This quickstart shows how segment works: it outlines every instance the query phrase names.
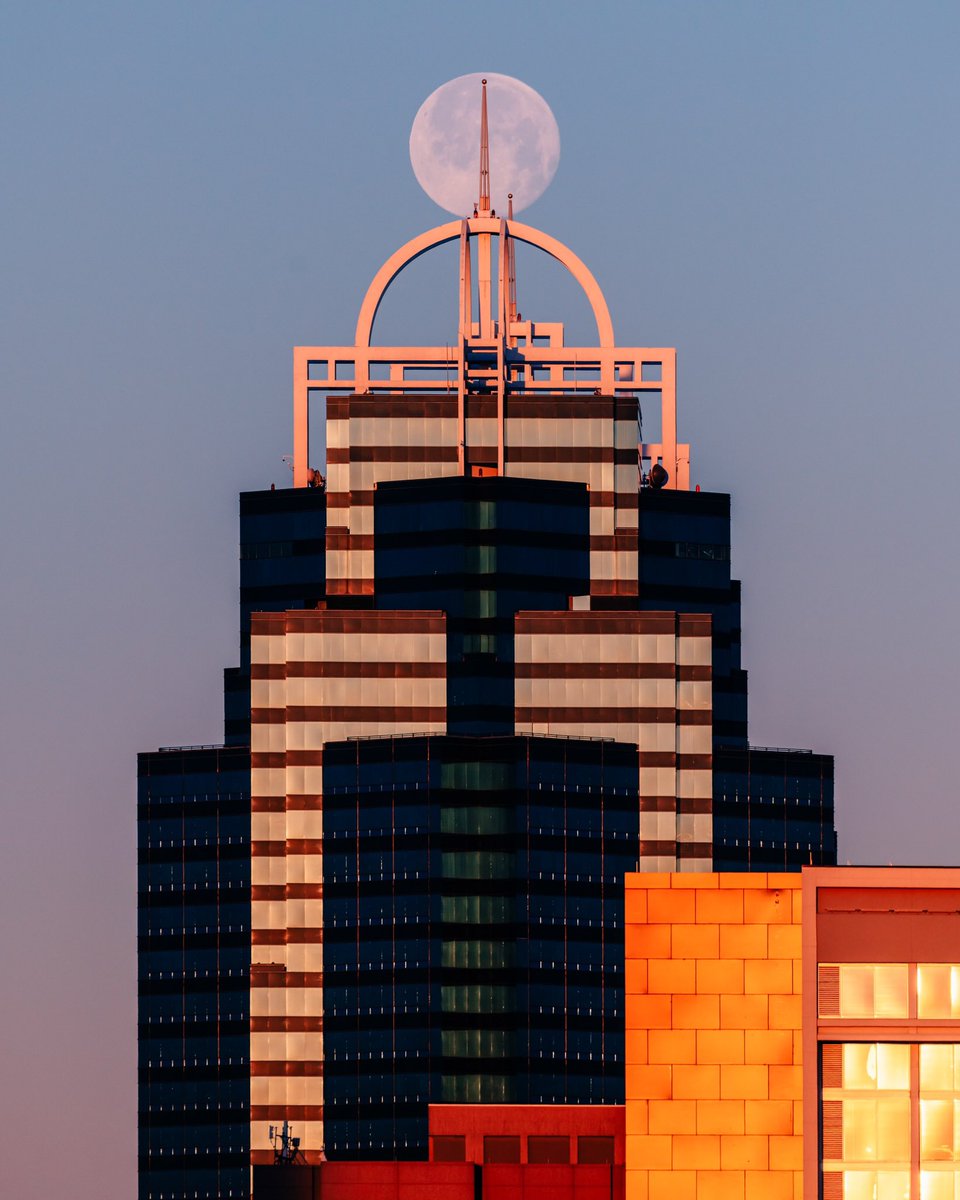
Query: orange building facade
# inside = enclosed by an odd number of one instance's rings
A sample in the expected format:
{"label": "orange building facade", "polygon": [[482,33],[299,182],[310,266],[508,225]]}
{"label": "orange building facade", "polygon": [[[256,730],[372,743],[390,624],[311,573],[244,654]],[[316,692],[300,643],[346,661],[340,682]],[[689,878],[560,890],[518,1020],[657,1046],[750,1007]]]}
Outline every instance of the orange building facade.
{"label": "orange building facade", "polygon": [[802,1194],[803,1138],[801,904],[799,875],[635,874],[626,880],[626,1135],[627,1195],[641,1200],[799,1200]]}
{"label": "orange building facade", "polygon": [[626,1195],[638,1200],[960,1200],[960,870],[916,868],[809,868],[801,876],[781,874],[634,874],[626,880]]}

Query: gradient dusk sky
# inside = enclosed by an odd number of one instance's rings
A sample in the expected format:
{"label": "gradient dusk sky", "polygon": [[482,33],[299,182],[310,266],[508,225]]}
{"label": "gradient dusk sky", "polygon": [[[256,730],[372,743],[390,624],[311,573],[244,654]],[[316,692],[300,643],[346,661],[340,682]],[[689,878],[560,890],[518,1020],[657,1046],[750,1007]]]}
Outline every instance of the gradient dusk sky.
{"label": "gradient dusk sky", "polygon": [[[221,668],[237,662],[237,492],[290,483],[292,346],[350,342],[361,295],[380,263],[408,237],[446,218],[418,187],[408,160],[409,127],[424,97],[449,77],[480,70],[516,75],[543,94],[558,120],[563,150],[555,182],[523,218],[564,240],[597,274],[622,344],[678,347],[680,436],[692,446],[692,480],[733,494],[734,573],[744,581],[744,663],[750,672],[752,741],[835,753],[841,862],[960,863],[955,751],[959,743],[960,613],[958,345],[960,341],[960,6],[950,3],[603,2],[502,3],[138,2],[0,2],[0,356],[2,388],[2,749],[5,834],[0,852],[0,1195],[15,1200],[124,1200],[135,1195],[135,756],[138,749],[221,740]],[[455,314],[455,249],[420,260],[391,290],[377,328],[384,341],[449,341]],[[590,337],[575,285],[520,248],[519,305],[526,315],[568,320],[573,337]]]}

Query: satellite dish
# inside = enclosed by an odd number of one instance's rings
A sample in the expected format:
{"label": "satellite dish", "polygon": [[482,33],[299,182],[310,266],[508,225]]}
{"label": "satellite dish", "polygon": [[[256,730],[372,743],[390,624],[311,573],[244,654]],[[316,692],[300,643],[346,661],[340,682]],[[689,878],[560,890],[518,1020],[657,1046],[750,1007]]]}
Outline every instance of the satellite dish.
{"label": "satellite dish", "polygon": [[665,468],[659,463],[655,463],[650,470],[648,478],[650,487],[655,490],[659,490],[663,488],[669,480],[669,475]]}

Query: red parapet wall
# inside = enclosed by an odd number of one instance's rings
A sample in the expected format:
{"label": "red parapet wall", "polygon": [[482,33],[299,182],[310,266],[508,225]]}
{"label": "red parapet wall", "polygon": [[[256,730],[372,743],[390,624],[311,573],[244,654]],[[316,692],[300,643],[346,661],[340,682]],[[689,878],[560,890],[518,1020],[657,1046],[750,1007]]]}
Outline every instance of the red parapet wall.
{"label": "red parapet wall", "polygon": [[625,1174],[623,1165],[568,1165],[429,1163],[334,1162],[316,1166],[274,1166],[254,1168],[253,1200],[479,1200],[625,1200]]}
{"label": "red parapet wall", "polygon": [[625,1166],[603,1165],[575,1165],[489,1164],[483,1167],[482,1182],[482,1200],[625,1200]]}
{"label": "red parapet wall", "polygon": [[316,1200],[383,1200],[475,1200],[475,1168],[470,1164],[436,1164],[417,1162],[391,1163],[343,1163],[326,1163],[316,1172],[321,1187],[315,1194]]}
{"label": "red parapet wall", "polygon": [[[462,1137],[464,1162],[492,1165],[523,1165],[537,1161],[528,1153],[530,1137],[561,1137],[567,1140],[569,1159],[553,1160],[550,1165],[594,1165],[607,1162],[596,1158],[584,1159],[582,1139],[609,1139],[612,1144],[612,1162],[622,1166],[625,1162],[625,1110],[623,1105],[568,1105],[430,1104],[429,1111],[430,1159],[437,1161],[437,1141]],[[508,1163],[505,1159],[491,1160],[485,1150],[485,1139],[489,1137],[497,1138],[514,1137],[517,1143],[518,1157]],[[542,1158],[537,1165],[547,1165]]]}
{"label": "red parapet wall", "polygon": [[324,1200],[476,1200],[476,1168],[471,1164],[436,1164],[420,1162],[333,1162],[315,1166],[257,1166],[253,1174],[253,1197],[257,1200]]}

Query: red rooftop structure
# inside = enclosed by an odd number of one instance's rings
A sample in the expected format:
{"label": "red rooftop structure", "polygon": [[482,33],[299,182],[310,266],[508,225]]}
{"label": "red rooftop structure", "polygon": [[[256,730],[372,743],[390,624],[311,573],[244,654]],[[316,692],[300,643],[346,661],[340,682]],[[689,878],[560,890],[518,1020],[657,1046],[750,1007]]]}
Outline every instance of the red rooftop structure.
{"label": "red rooftop structure", "polygon": [[287,1165],[254,1167],[255,1200],[625,1200],[625,1108],[618,1105],[482,1105],[431,1105],[429,1111],[430,1162],[332,1162],[315,1165]]}

